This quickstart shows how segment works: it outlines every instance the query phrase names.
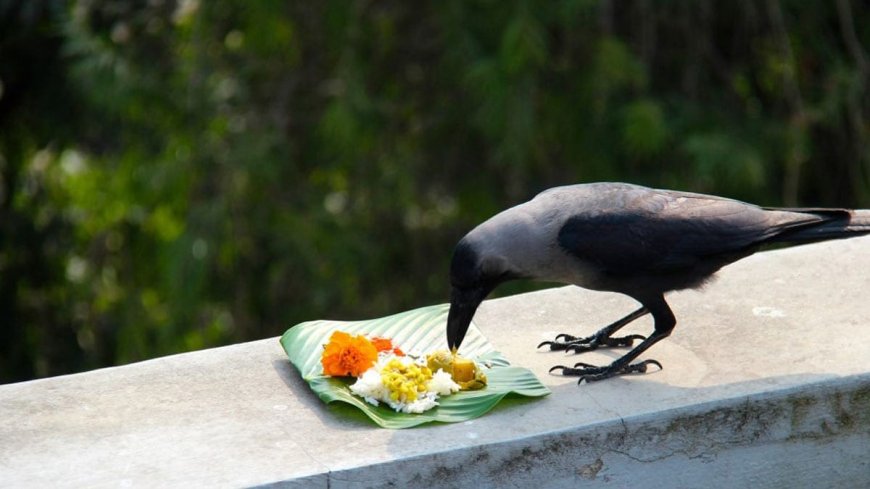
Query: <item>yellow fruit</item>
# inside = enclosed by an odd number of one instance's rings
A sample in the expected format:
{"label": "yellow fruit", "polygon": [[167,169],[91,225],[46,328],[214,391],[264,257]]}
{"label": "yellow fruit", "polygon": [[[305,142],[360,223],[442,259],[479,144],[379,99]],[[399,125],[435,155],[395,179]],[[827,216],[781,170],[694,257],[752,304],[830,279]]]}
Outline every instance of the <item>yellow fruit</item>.
{"label": "yellow fruit", "polygon": [[472,360],[455,356],[453,359],[453,368],[452,377],[456,383],[466,382],[474,379],[476,367],[474,362]]}
{"label": "yellow fruit", "polygon": [[450,352],[446,350],[440,350],[432,353],[427,356],[427,362],[430,377],[432,372],[436,372],[440,369],[449,374],[456,383],[460,385],[461,390],[476,390],[483,389],[487,384],[486,376],[480,368],[472,360],[461,357],[455,352]]}
{"label": "yellow fruit", "polygon": [[447,373],[452,375],[453,369],[453,355],[446,350],[438,350],[427,356],[428,369],[432,372],[436,372],[440,369]]}

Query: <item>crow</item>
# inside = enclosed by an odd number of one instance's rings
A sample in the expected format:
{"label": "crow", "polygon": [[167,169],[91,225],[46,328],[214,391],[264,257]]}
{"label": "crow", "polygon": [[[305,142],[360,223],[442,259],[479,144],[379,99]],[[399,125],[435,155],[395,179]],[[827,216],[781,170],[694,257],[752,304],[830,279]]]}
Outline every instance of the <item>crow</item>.
{"label": "crow", "polygon": [[[545,341],[537,347],[581,353],[604,347],[633,347],[635,339],[642,342],[606,367],[577,362],[573,367],[557,365],[549,371],[579,377],[578,383],[596,381],[627,374],[646,372],[649,365],[662,366],[656,359],[631,364],[634,359],[671,333],[677,321],[664,297],[666,292],[700,287],[722,267],[756,252],[763,245],[786,243],[795,244],[858,236],[870,233],[870,211],[829,208],[767,208],[712,195],[649,188],[625,183],[591,183],[557,187],[544,191],[531,200],[501,212],[470,231],[456,244],[450,266],[451,295],[446,331],[449,348],[457,350],[479,305],[498,285],[509,280],[526,279],[571,284],[594,290],[622,293],[640,302],[640,309],[584,338],[561,333],[552,341]],[[613,337],[618,330],[646,314],[652,314],[655,330],[647,337],[636,335]]]}

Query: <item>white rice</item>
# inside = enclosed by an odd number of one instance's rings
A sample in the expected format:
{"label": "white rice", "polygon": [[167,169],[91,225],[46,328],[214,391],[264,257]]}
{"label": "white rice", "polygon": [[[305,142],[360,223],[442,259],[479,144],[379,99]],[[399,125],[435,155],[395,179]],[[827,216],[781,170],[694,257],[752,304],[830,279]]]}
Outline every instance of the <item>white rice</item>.
{"label": "white rice", "polygon": [[377,362],[374,367],[369,369],[353,384],[349,387],[352,393],[363,398],[367,402],[375,406],[379,405],[379,399],[389,399],[389,391],[383,384],[379,367],[382,367],[381,362]]}
{"label": "white rice", "polygon": [[381,355],[373,367],[362,374],[350,388],[352,393],[364,399],[368,403],[378,407],[380,402],[384,402],[397,412],[412,413],[422,413],[438,405],[437,398],[441,395],[449,395],[459,391],[460,386],[454,382],[449,374],[439,369],[427,383],[427,392],[419,394],[417,399],[411,402],[394,401],[390,397],[389,389],[383,384],[381,372],[388,362],[396,357],[405,364],[415,363],[421,366],[426,366],[425,358],[414,359],[408,356],[402,357],[397,357],[391,354]]}
{"label": "white rice", "polygon": [[439,395],[445,396],[460,391],[460,386],[455,382],[454,382],[450,374],[441,369],[437,369],[439,370],[433,374],[433,378],[428,382],[427,389],[428,391],[437,393]]}

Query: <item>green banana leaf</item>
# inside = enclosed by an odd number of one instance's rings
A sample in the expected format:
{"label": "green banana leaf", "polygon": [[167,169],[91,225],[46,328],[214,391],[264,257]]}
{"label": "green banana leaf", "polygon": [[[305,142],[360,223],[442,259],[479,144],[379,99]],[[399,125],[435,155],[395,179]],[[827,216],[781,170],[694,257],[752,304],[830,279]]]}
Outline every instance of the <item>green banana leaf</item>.
{"label": "green banana leaf", "polygon": [[399,413],[384,405],[372,406],[350,392],[349,387],[356,379],[323,376],[320,360],[323,349],[333,331],[339,330],[354,334],[364,334],[389,338],[406,353],[427,353],[446,348],[445,327],[448,305],[436,305],[413,310],[382,318],[364,321],[346,322],[320,320],[302,323],[291,328],[283,335],[280,341],[290,360],[320,399],[326,403],[343,402],[358,408],[381,427],[393,429],[408,428],[435,421],[444,422],[461,422],[478,417],[486,413],[510,393],[531,397],[546,396],[550,391],[528,369],[512,366],[499,352],[495,351],[475,325],[471,325],[461,348],[463,356],[473,359],[478,363],[490,367],[483,369],[488,379],[487,388],[476,391],[464,391],[439,398],[439,406],[420,414]]}

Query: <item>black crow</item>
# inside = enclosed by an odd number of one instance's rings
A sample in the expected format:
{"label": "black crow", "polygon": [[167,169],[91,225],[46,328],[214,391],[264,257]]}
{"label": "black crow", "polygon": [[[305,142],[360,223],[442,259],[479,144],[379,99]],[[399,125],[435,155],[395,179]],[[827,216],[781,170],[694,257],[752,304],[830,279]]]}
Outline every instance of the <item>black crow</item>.
{"label": "black crow", "polygon": [[[656,360],[629,363],[671,332],[677,322],[664,297],[665,292],[701,287],[719,268],[756,252],[760,246],[777,243],[802,243],[870,234],[870,210],[814,208],[772,209],[711,195],[655,189],[623,183],[595,183],[557,187],[544,191],[528,202],[503,211],[470,231],[455,247],[450,270],[451,302],[447,323],[448,347],[457,350],[480,303],[499,283],[516,279],[529,279],[572,284],[589,289],[626,294],[639,302],[641,307],[624,318],[585,338],[562,334],[538,345],[580,353],[603,347],[632,346],[635,339],[642,342],[610,365],[598,367],[583,363],[550,369],[591,382],[614,376],[645,371],[650,364],[662,367]],[[638,335],[613,337],[620,328],[649,313],[654,318],[654,330],[648,338]]]}

